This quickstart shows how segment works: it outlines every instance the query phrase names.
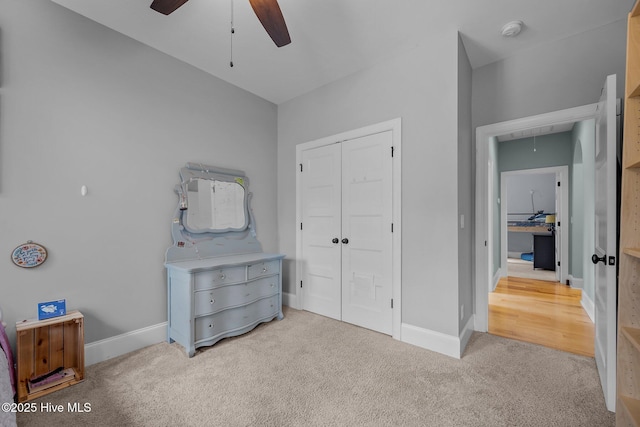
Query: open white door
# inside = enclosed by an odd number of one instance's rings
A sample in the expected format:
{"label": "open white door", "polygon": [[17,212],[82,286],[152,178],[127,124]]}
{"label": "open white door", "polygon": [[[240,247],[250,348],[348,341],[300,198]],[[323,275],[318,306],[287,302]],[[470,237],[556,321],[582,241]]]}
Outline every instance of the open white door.
{"label": "open white door", "polygon": [[592,260],[595,265],[595,358],[603,389],[607,408],[611,411],[615,411],[616,393],[616,320],[617,295],[616,256],[617,239],[616,234],[616,155],[617,151],[616,112],[616,75],[609,75],[606,80],[598,106],[596,118],[595,165],[595,246]]}

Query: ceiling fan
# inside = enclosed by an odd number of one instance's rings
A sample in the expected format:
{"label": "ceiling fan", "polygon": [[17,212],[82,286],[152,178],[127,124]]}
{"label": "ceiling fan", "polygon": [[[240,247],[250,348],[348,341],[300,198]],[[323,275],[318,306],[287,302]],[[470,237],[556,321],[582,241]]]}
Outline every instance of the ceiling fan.
{"label": "ceiling fan", "polygon": [[[276,46],[281,47],[291,43],[291,41],[286,24],[277,0],[249,0],[250,3],[255,13],[265,29],[276,45]],[[165,15],[169,15],[189,0],[153,0],[150,8]]]}

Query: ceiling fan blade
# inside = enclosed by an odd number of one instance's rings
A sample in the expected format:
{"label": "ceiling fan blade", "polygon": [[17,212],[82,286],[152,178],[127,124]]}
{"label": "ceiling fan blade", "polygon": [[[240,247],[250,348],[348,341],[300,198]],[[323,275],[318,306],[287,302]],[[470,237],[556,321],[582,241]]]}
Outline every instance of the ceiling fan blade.
{"label": "ceiling fan blade", "polygon": [[265,29],[274,42],[278,47],[282,47],[292,42],[291,41],[286,24],[277,0],[249,0],[252,7],[255,13]]}
{"label": "ceiling fan blade", "polygon": [[165,15],[168,15],[175,11],[178,8],[189,0],[154,0],[151,5],[150,8],[156,11]]}

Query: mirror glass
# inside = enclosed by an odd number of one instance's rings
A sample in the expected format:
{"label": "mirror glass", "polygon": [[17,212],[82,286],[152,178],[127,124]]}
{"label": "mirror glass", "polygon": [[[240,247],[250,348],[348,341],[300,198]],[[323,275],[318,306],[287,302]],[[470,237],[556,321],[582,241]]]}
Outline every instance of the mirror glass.
{"label": "mirror glass", "polygon": [[212,180],[199,178],[193,178],[186,185],[188,207],[186,213],[186,228],[191,231],[198,232],[211,231],[209,232],[236,230],[244,230],[248,224],[248,219],[245,204],[245,188],[237,182],[233,181]]}

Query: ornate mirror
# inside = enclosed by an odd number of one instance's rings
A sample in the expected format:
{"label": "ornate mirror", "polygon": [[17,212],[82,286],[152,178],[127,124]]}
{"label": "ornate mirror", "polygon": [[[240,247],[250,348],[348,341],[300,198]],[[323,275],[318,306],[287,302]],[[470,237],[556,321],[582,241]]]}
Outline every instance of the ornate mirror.
{"label": "ornate mirror", "polygon": [[178,195],[178,202],[172,223],[171,230],[174,243],[166,252],[166,262],[175,262],[223,256],[231,254],[262,253],[262,247],[256,237],[255,222],[250,204],[251,194],[248,187],[249,181],[244,172],[196,163],[188,163],[180,171],[180,184],[176,185],[175,190]]}
{"label": "ornate mirror", "polygon": [[188,205],[186,210],[185,227],[190,231],[195,233],[202,232],[224,232],[233,230],[238,231],[244,230],[248,224],[248,218],[246,206],[246,190],[239,182],[214,179],[195,178],[186,183]]}
{"label": "ornate mirror", "polygon": [[233,231],[244,231],[249,225],[247,179],[242,172],[223,169],[189,163],[181,172],[182,183],[176,190],[180,196],[180,209],[184,211],[182,217],[183,226],[191,233],[221,233]]}

